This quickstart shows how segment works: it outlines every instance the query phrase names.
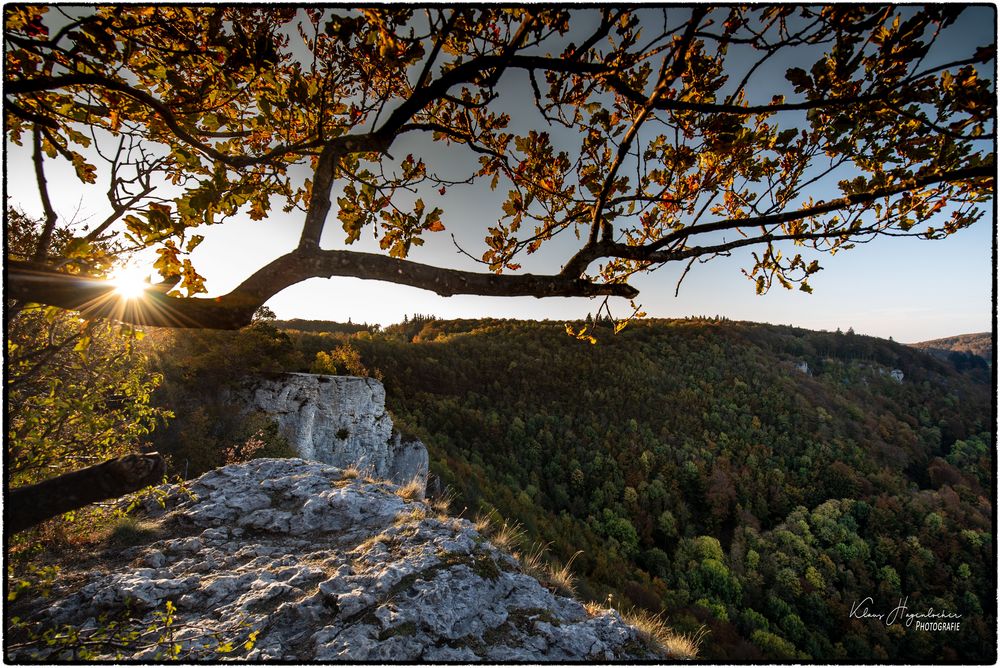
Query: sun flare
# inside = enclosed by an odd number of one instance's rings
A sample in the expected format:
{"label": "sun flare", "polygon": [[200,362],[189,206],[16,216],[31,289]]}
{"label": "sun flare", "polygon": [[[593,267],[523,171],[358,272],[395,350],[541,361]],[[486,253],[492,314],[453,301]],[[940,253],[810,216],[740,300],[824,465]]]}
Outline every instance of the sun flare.
{"label": "sun flare", "polygon": [[126,267],[117,272],[115,276],[111,278],[111,282],[115,287],[114,293],[123,299],[130,300],[140,298],[149,286],[146,274],[137,268],[133,267]]}

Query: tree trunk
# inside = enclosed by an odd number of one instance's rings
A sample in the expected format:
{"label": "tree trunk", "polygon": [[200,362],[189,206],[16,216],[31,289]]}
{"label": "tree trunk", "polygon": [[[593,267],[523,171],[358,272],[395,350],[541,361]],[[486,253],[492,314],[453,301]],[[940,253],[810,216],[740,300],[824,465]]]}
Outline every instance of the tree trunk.
{"label": "tree trunk", "polygon": [[4,507],[4,535],[9,536],[60,514],[74,510],[95,502],[124,495],[161,481],[165,471],[165,462],[159,453],[132,454],[50,479],[36,484],[8,490]]}

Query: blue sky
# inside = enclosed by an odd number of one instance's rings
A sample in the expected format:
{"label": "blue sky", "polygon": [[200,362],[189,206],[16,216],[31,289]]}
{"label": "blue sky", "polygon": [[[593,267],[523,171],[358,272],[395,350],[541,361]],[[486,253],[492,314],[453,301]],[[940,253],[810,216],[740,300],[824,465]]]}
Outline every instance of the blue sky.
{"label": "blue sky", "polygon": [[[980,222],[940,242],[882,238],[834,256],[820,256],[824,270],[810,280],[814,294],[775,288],[764,296],[756,296],[753,285],[739,270],[749,265],[750,250],[693,267],[676,298],[673,290],[684,266],[667,266],[630,282],[642,291],[637,301],[650,317],[683,317],[689,315],[721,315],[734,319],[794,325],[812,329],[854,328],[856,332],[910,342],[991,329],[993,283],[992,246],[995,235],[994,217],[990,211]],[[581,298],[487,298],[472,296],[441,297],[422,290],[378,282],[341,278],[311,280],[282,291],[267,303],[279,316],[388,324],[416,312],[447,318],[480,317],[570,320],[581,319],[598,307],[601,301]],[[240,216],[224,224],[197,230],[207,238],[192,257],[199,271],[206,277],[210,296],[225,293],[265,263],[295,248],[303,219],[301,213],[282,214],[278,206],[270,219],[259,223]],[[457,253],[450,235],[475,256],[482,255],[484,229],[496,220],[502,193],[481,186],[471,189],[451,188],[441,201],[427,204],[443,206],[446,232],[426,236],[426,246],[412,249],[410,260],[471,270],[485,269]],[[102,216],[106,183],[84,189],[69,168],[48,160],[46,167],[56,210],[65,220]],[[8,201],[34,215],[41,214],[27,151],[8,145]],[[394,144],[392,153],[400,158],[410,151],[423,155],[430,165],[443,162],[456,170],[471,157],[460,147],[429,146],[407,136]],[[525,259],[523,272],[553,273],[574,251],[569,238],[552,241],[549,248]],[[968,17],[956,27],[964,43],[987,44],[992,38],[992,8],[983,8],[988,21]],[[343,231],[332,214],[322,241],[325,248],[342,248]],[[351,249],[378,252],[377,244],[368,232]],[[511,78],[508,83],[512,96],[523,95],[524,83]],[[611,302],[614,315],[629,315],[628,302]],[[786,64],[778,63],[771,76],[779,87]],[[537,121],[527,116],[514,119],[528,127]]]}

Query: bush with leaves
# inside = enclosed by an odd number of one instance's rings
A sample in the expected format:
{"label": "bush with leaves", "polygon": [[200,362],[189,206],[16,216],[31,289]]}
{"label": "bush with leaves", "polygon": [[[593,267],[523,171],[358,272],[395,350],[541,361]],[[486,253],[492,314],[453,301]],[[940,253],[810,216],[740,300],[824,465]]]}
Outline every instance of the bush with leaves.
{"label": "bush with leaves", "polygon": [[[169,410],[151,405],[151,396],[163,378],[150,368],[148,357],[136,344],[143,334],[128,327],[81,319],[78,314],[57,308],[8,301],[6,350],[7,462],[8,488],[29,484],[137,450],[159,422],[171,416]],[[40,224],[17,211],[8,210],[7,241],[8,257],[18,257],[35,247]],[[57,232],[51,246],[53,252],[70,252],[65,235]]]}
{"label": "bush with leaves", "polygon": [[197,406],[184,408],[171,426],[156,435],[157,448],[166,455],[170,472],[187,478],[196,476],[217,467],[264,457],[296,457],[297,453],[283,436],[279,435],[277,424],[264,413],[245,413],[237,406],[224,399],[210,400],[204,397],[205,402]]}
{"label": "bush with leaves", "polygon": [[7,345],[7,449],[11,488],[32,483],[133,451],[149,436],[159,419],[169,417],[169,411],[150,405],[151,394],[161,381],[161,376],[151,371],[146,358],[135,346],[133,336],[106,322],[84,322],[59,308],[26,307],[9,323]]}
{"label": "bush with leaves", "polygon": [[311,373],[334,375],[349,375],[363,377],[373,377],[379,380],[383,378],[381,371],[377,368],[372,372],[362,363],[359,351],[348,342],[347,342],[327,352],[323,351],[317,352],[315,359],[310,369]]}

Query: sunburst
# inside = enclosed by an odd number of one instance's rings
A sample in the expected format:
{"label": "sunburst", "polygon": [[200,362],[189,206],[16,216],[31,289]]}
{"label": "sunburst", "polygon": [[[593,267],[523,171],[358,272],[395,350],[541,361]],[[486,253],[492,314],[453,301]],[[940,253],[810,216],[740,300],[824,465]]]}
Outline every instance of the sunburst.
{"label": "sunburst", "polygon": [[117,271],[111,278],[110,281],[115,287],[114,293],[120,298],[124,300],[133,300],[141,298],[150,285],[147,281],[147,274],[137,267],[131,266],[126,266]]}

